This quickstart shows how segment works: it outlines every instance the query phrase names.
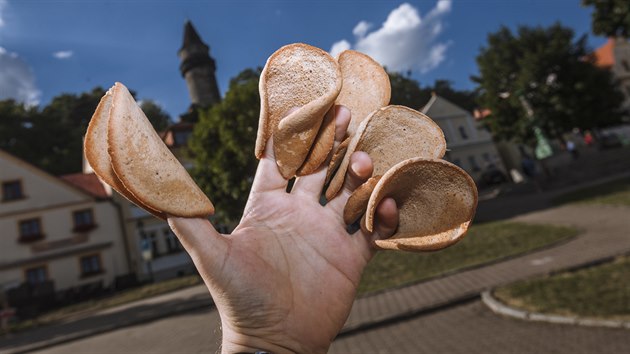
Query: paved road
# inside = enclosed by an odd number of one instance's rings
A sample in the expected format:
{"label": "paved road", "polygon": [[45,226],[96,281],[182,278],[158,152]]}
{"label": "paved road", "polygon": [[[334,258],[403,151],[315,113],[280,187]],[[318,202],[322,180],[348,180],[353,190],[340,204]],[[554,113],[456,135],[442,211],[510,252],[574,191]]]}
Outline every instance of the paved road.
{"label": "paved road", "polygon": [[[541,211],[517,217],[519,221],[569,225],[583,229],[583,234],[576,239],[560,246],[484,267],[458,273],[357,301],[347,324],[351,328],[371,319],[392,318],[392,314],[406,314],[405,319],[340,336],[331,348],[331,352],[340,353],[404,352],[467,353],[505,352],[516,353],[630,353],[630,331],[622,329],[588,328],[575,326],[534,323],[505,318],[493,314],[476,299],[429,313],[418,311],[419,315],[408,315],[419,309],[423,310],[434,308],[436,299],[459,300],[478,293],[482,290],[509,281],[589,262],[630,250],[630,209],[605,206],[587,206],[575,205]],[[218,314],[213,310],[193,312],[110,332],[50,348],[41,353],[109,353],[113,352],[154,353],[179,353],[212,352],[219,348],[220,335]]]}
{"label": "paved road", "polygon": [[[621,329],[609,329],[535,323],[500,317],[493,314],[478,299],[467,303],[385,326],[338,338],[331,347],[330,353],[527,353],[627,353],[630,349],[630,331]],[[87,353],[212,353],[219,349],[220,335],[218,331],[219,318],[215,310],[186,314],[138,326],[119,330],[82,340],[54,347],[40,352],[48,354]]]}
{"label": "paved road", "polygon": [[621,329],[590,328],[574,326],[545,324],[522,321],[496,316],[479,301],[479,300],[376,329],[365,331],[355,335],[338,338],[333,344],[330,353],[509,353],[630,353],[630,331]]}

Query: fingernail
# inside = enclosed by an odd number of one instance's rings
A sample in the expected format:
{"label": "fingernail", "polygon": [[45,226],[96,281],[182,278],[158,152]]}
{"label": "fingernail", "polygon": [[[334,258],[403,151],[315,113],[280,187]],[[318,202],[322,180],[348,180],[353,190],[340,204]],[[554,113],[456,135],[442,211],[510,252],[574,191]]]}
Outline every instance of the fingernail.
{"label": "fingernail", "polygon": [[351,164],[351,168],[354,173],[358,175],[358,174],[360,167],[360,163],[356,162],[355,162]]}

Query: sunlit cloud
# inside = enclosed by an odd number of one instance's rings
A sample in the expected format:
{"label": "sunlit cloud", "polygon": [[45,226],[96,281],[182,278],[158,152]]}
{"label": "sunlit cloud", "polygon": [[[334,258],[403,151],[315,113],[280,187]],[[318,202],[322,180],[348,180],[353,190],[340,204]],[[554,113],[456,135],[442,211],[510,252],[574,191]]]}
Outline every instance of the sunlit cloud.
{"label": "sunlit cloud", "polygon": [[[31,68],[18,54],[0,46],[0,100],[11,99],[30,106],[38,105],[40,101],[41,93],[36,84],[35,76]],[[8,0],[0,0],[0,35],[9,29],[5,20],[7,11],[9,4]]]}
{"label": "sunlit cloud", "polygon": [[408,3],[404,3],[390,12],[387,18],[380,27],[370,32],[374,25],[362,20],[352,29],[356,39],[353,45],[346,38],[333,44],[330,51],[332,55],[336,55],[341,51],[347,49],[354,49],[369,55],[390,70],[395,71],[405,71],[410,70],[425,73],[439,66],[446,58],[446,53],[451,41],[437,41],[444,28],[443,17],[451,12],[452,0],[438,0],[435,6],[423,18],[416,8]]}
{"label": "sunlit cloud", "polygon": [[0,47],[0,100],[9,99],[13,99],[19,102],[29,105],[38,105],[40,99],[41,93],[37,88],[33,71],[27,63],[15,53],[9,51],[4,48]]}
{"label": "sunlit cloud", "polygon": [[53,53],[53,57],[54,57],[57,59],[63,60],[64,59],[68,59],[72,57],[74,53],[70,50],[66,50],[62,51],[58,51]]}
{"label": "sunlit cloud", "polygon": [[6,0],[0,0],[0,27],[3,27],[5,24],[4,17],[4,13],[6,8],[8,4],[8,1]]}

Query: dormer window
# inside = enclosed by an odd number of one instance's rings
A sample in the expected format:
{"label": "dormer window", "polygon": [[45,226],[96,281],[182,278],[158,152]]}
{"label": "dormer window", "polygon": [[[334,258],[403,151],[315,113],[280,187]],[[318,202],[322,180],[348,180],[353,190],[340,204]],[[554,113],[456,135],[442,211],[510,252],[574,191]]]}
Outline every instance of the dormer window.
{"label": "dormer window", "polygon": [[14,180],[12,181],[6,181],[2,183],[2,200],[3,202],[15,200],[23,199],[24,197],[21,180]]}
{"label": "dormer window", "polygon": [[187,143],[191,134],[191,131],[176,131],[175,133],[174,131],[174,136],[175,146],[185,146]]}
{"label": "dormer window", "polygon": [[461,138],[465,140],[468,139],[468,135],[464,127],[465,126],[459,126],[459,128],[458,128]]}

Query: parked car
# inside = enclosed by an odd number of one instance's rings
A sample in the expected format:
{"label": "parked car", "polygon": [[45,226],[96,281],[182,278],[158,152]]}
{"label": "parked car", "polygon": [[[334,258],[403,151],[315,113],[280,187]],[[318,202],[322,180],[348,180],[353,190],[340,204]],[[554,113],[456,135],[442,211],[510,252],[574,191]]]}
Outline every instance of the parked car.
{"label": "parked car", "polygon": [[601,136],[599,140],[599,148],[602,149],[606,149],[619,148],[623,146],[622,141],[618,135],[614,133],[609,133]]}

